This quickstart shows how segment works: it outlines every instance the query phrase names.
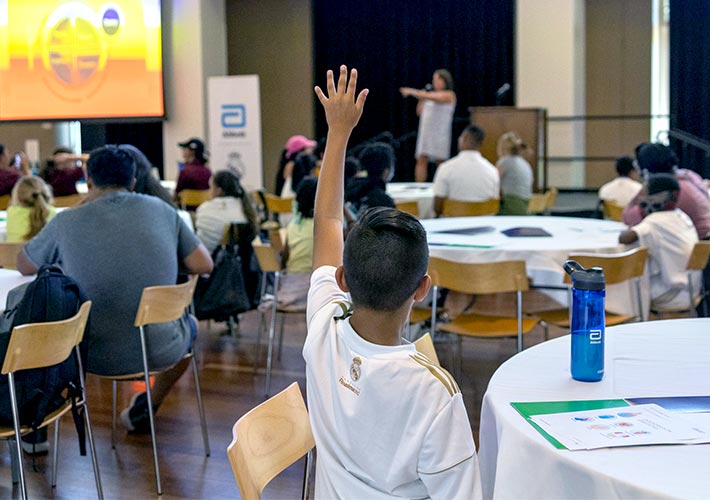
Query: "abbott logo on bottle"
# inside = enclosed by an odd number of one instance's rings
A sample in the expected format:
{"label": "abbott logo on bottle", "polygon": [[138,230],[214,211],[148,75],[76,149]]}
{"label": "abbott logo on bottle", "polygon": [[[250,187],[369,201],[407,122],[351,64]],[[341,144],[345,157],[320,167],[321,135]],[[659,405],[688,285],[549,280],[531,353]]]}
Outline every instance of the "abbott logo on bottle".
{"label": "abbott logo on bottle", "polygon": [[597,329],[591,329],[589,335],[590,344],[601,344],[601,343],[603,339],[603,333],[601,330]]}

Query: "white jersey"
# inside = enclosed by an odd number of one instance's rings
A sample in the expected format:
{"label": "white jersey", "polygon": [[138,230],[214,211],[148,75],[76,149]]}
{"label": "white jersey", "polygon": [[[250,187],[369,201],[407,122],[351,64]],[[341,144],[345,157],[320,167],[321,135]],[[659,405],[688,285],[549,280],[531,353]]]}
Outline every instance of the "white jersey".
{"label": "white jersey", "polygon": [[624,207],[628,205],[631,200],[638,194],[642,187],[641,183],[629,177],[624,176],[618,177],[602,186],[599,190],[598,195],[601,200],[612,201]]}
{"label": "white jersey", "polygon": [[475,202],[500,197],[500,177],[497,169],[476,150],[463,150],[455,157],[439,165],[434,176],[433,185],[434,196],[453,200]]}
{"label": "white jersey", "polygon": [[[649,249],[649,262],[651,306],[666,310],[683,309],[689,307],[689,298],[687,289],[688,277],[686,269],[689,257],[698,239],[697,233],[691,220],[687,215],[679,209],[655,212],[645,217],[640,223],[631,228],[638,236],[640,244]],[[692,281],[697,285],[693,288],[699,292],[700,271],[695,271]]]}
{"label": "white jersey", "polygon": [[308,300],[308,333],[303,352],[306,361],[308,408],[317,450],[315,497],[325,499],[390,499],[394,498],[481,499],[480,476],[470,425],[458,386],[448,373],[417,352],[413,344],[383,346],[367,342],[354,331],[349,322],[349,296],[337,286],[334,267],[324,265],[313,272]]}

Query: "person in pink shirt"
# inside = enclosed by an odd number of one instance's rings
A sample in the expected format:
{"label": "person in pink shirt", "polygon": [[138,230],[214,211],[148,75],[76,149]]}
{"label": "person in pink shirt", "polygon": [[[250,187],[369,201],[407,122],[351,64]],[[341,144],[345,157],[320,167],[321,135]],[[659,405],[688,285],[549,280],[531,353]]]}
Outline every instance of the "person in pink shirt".
{"label": "person in pink shirt", "polygon": [[[678,168],[678,159],[671,149],[664,145],[656,143],[642,143],[636,149],[636,156],[638,164],[642,171],[649,174],[666,173],[674,175],[680,186],[680,192],[676,206],[689,216],[698,234],[698,238],[702,240],[710,237],[710,199],[700,176],[693,171]],[[638,195],[632,199],[628,206],[624,210],[622,216],[623,222],[630,226],[638,224],[644,218],[644,212],[640,204],[646,199],[648,191],[645,184]]]}

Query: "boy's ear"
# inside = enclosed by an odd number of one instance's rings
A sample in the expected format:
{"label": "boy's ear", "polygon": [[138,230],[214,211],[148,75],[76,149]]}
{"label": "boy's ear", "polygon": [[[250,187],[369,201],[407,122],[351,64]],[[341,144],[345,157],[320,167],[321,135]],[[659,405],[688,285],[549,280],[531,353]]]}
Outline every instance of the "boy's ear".
{"label": "boy's ear", "polygon": [[431,286],[431,277],[427,274],[422,277],[413,297],[415,301],[419,302],[425,298]]}
{"label": "boy's ear", "polygon": [[346,282],[344,273],[344,269],[342,265],[341,265],[336,268],[335,276],[337,283],[341,290],[345,292],[349,292],[349,288]]}

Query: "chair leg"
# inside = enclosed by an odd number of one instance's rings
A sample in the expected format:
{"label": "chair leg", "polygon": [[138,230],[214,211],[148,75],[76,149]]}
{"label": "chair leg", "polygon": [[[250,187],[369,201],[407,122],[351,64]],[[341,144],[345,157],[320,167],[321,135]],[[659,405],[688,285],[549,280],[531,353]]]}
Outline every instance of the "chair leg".
{"label": "chair leg", "polygon": [[194,379],[196,395],[202,430],[205,451],[205,455],[209,457],[211,453],[210,450],[204,407],[201,395],[201,388],[199,380],[198,368],[194,353],[191,359],[191,363]]}
{"label": "chair leg", "polygon": [[[86,392],[86,386],[83,367],[81,360],[81,355],[78,344],[75,349],[78,363],[80,380],[82,391],[84,420],[89,444],[97,492],[97,496],[100,500],[104,499],[98,462],[89,411]],[[113,384],[112,390],[115,410],[116,392],[116,381],[112,380]]]}
{"label": "chair leg", "polygon": [[18,466],[19,458],[17,455],[17,450],[15,446],[15,440],[13,436],[7,440],[11,462],[11,476],[13,485],[19,483],[19,464]]}
{"label": "chair leg", "polygon": [[112,384],[112,424],[111,443],[112,449],[116,449],[116,430],[117,398],[117,381],[113,379]]}
{"label": "chair leg", "polygon": [[[268,342],[267,359],[266,373],[265,396],[267,399],[269,396],[271,379],[272,361],[274,343],[277,300],[277,294],[275,293],[273,300],[271,313]],[[279,273],[275,273],[274,290],[278,291]]]}
{"label": "chair leg", "polygon": [[280,322],[279,345],[278,349],[277,360],[281,361],[283,343],[284,331],[284,326],[285,322],[286,314],[282,312],[281,315]]}
{"label": "chair leg", "polygon": [[544,331],[544,339],[545,341],[549,340],[549,326],[547,322],[543,321],[540,322],[543,327]]}
{"label": "chair leg", "polygon": [[51,488],[56,488],[57,477],[58,455],[59,433],[59,429],[60,419],[56,419],[54,423],[54,446],[52,452],[52,461],[51,484]]}
{"label": "chair leg", "polygon": [[19,422],[19,414],[17,404],[16,393],[14,379],[14,373],[10,372],[8,376],[11,404],[13,415],[13,425],[15,433],[15,448],[16,448],[19,477],[21,496],[23,500],[27,500],[28,497],[27,492],[22,459],[21,436]]}
{"label": "chair leg", "polygon": [[309,496],[310,488],[310,479],[311,467],[313,459],[313,449],[310,449],[306,455],[306,459],[304,475],[304,479],[302,491],[302,500],[306,500]]}
{"label": "chair leg", "polygon": [[264,315],[260,306],[264,298],[266,288],[267,274],[265,271],[262,275],[260,297],[260,303],[257,309],[257,337],[255,351],[254,369],[253,372],[256,376],[260,356],[261,344],[260,345],[262,330],[262,326]]}
{"label": "chair leg", "polygon": [[157,451],[157,446],[155,432],[154,417],[154,413],[150,383],[149,369],[147,357],[147,350],[144,329],[141,325],[140,332],[141,345],[145,379],[147,403],[149,415],[149,419],[151,434],[151,439],[155,472],[156,479],[157,493],[158,495],[162,495],[162,489],[161,485]]}

